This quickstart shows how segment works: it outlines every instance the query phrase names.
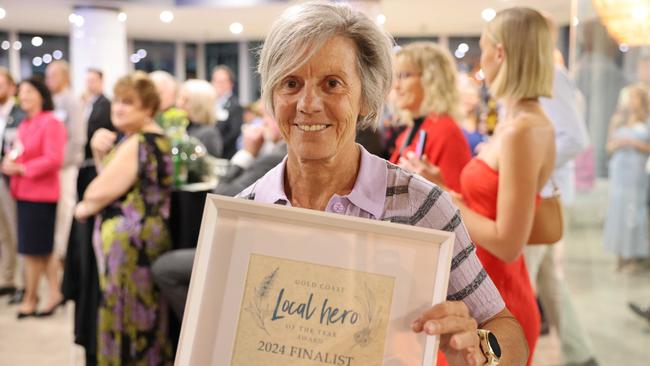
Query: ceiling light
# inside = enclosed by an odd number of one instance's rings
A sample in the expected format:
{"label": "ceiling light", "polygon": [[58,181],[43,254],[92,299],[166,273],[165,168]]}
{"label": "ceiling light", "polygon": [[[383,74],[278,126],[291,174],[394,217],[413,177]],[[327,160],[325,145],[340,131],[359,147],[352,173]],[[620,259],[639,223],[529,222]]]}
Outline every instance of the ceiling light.
{"label": "ceiling light", "polygon": [[22,43],[19,41],[15,41],[13,44],[13,48],[16,50],[20,50],[22,47]]}
{"label": "ceiling light", "polygon": [[85,19],[81,16],[74,13],[71,13],[68,18],[69,22],[79,27],[83,26],[85,22]]}
{"label": "ceiling light", "polygon": [[377,24],[382,25],[384,25],[386,21],[386,16],[383,14],[379,14],[376,19]]}
{"label": "ceiling light", "polygon": [[51,61],[52,63],[53,56],[48,53],[47,53],[42,56],[42,58],[44,63],[49,64]]}
{"label": "ceiling light", "polygon": [[34,47],[38,47],[42,45],[43,44],[43,40],[42,37],[36,36],[31,38],[31,43]]}
{"label": "ceiling light", "polygon": [[628,52],[629,48],[629,46],[627,44],[623,43],[619,45],[619,50],[623,53],[624,53]]}
{"label": "ceiling light", "polygon": [[0,19],[4,19],[6,16],[6,12],[4,8],[0,8]]}
{"label": "ceiling light", "polygon": [[52,55],[55,60],[59,60],[61,59],[63,55],[62,51],[58,50],[55,50],[52,54]]}
{"label": "ceiling light", "polygon": [[38,56],[33,58],[32,63],[35,67],[38,67],[42,65],[43,63],[43,61],[40,56],[39,58]]}
{"label": "ceiling light", "polygon": [[634,18],[638,21],[643,21],[648,15],[648,8],[644,5],[640,5],[633,9],[632,10],[632,14]]}
{"label": "ceiling light", "polygon": [[127,14],[124,12],[120,12],[118,15],[118,21],[123,22],[125,22],[127,19]]}
{"label": "ceiling light", "polygon": [[139,62],[140,60],[140,59],[137,54],[132,54],[129,59],[130,59],[131,62],[134,63],[134,64]]}
{"label": "ceiling light", "polygon": [[458,45],[457,49],[462,52],[465,53],[469,51],[469,47],[466,43],[462,43]]}
{"label": "ceiling light", "polygon": [[138,57],[139,58],[141,59],[146,57],[147,55],[147,51],[143,49],[139,49],[136,53]]}
{"label": "ceiling light", "polygon": [[462,50],[457,49],[454,53],[454,56],[459,59],[463,58],[465,56],[465,52],[460,51]]}
{"label": "ceiling light", "polygon": [[631,0],[593,0],[592,3],[602,23],[607,29],[610,35],[620,44],[625,44],[629,47],[650,45],[650,5],[647,1]]}
{"label": "ceiling light", "polygon": [[173,13],[171,11],[165,10],[160,13],[160,20],[165,23],[169,23],[173,21],[174,17]]}
{"label": "ceiling light", "polygon": [[238,22],[234,22],[236,23],[232,23],[229,28],[231,33],[235,34],[239,34],[242,33],[244,28],[242,24]]}
{"label": "ceiling light", "polygon": [[481,13],[481,17],[482,17],[484,21],[488,22],[492,20],[496,15],[496,11],[494,9],[490,8],[485,8]]}
{"label": "ceiling light", "polygon": [[11,47],[11,43],[7,40],[6,40],[2,42],[0,46],[3,50],[7,50]]}

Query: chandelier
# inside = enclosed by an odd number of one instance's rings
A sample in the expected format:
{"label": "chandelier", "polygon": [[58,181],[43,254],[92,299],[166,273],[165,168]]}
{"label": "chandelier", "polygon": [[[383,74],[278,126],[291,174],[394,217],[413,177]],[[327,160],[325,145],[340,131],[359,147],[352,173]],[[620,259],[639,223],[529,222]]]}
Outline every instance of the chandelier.
{"label": "chandelier", "polygon": [[631,46],[637,46],[650,45],[650,0],[592,0],[595,9],[600,18],[610,34],[617,42]]}

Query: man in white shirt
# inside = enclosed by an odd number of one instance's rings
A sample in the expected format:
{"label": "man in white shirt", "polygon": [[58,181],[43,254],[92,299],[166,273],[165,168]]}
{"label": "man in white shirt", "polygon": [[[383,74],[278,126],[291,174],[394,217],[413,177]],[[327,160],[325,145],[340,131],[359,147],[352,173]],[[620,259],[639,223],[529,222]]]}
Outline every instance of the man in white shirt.
{"label": "man in white shirt", "polygon": [[[0,176],[0,295],[13,295],[16,290],[16,285],[22,283],[22,276],[16,276],[17,260],[16,215],[15,202],[9,191],[9,181],[6,177]],[[0,67],[0,161],[11,148],[16,135],[18,125],[26,115],[15,102],[16,85],[7,68]]]}
{"label": "man in white shirt", "polygon": [[[558,330],[565,365],[591,366],[597,365],[586,335],[580,323],[571,299],[571,295],[563,275],[561,260],[562,240],[557,244],[526,246],[524,254],[531,281],[541,302],[544,313],[550,324]],[[590,144],[583,113],[578,110],[579,91],[567,73],[560,54],[557,52],[552,98],[541,98],[540,101],[543,109],[555,127],[556,153],[556,164],[551,179],[554,179],[560,191],[563,204],[568,207],[574,201],[575,191],[575,181],[573,160]],[[541,192],[542,197],[550,197],[553,193],[552,182],[548,182]]]}
{"label": "man in white shirt", "polygon": [[241,133],[241,129],[243,122],[243,109],[234,93],[235,77],[233,71],[225,65],[219,65],[213,69],[211,82],[217,94],[217,101],[215,107],[217,122],[216,128],[218,129],[222,137],[224,146],[223,158],[228,159],[232,158],[237,151],[236,142]]}

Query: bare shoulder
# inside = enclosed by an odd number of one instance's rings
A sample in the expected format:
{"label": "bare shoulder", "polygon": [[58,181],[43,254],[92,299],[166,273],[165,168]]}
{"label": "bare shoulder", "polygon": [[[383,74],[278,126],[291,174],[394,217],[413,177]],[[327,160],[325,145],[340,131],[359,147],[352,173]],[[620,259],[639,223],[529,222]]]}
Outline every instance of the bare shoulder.
{"label": "bare shoulder", "polygon": [[129,159],[137,155],[138,148],[139,142],[139,134],[133,134],[125,139],[125,140],[116,147],[115,155],[115,159],[120,159],[125,158]]}
{"label": "bare shoulder", "polygon": [[502,130],[502,134],[503,144],[513,146],[524,148],[538,147],[546,144],[554,140],[554,130],[552,124],[545,115],[537,113],[527,112],[522,112],[517,115],[512,123]]}

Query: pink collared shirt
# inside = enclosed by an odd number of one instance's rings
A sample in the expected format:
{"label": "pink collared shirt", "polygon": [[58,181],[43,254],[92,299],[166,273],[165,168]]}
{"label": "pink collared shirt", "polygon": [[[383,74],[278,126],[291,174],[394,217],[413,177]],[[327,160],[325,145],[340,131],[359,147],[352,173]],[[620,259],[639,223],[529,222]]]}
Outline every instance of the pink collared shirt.
{"label": "pink collared shirt", "polygon": [[19,200],[34,202],[57,202],[59,198],[59,171],[63,162],[67,135],[65,127],[62,122],[55,118],[51,112],[42,112],[32,118],[25,119],[19,126],[17,139],[23,146],[22,154],[16,159],[17,163],[23,164],[25,170],[23,175],[15,175],[11,177],[10,187],[13,197]]}
{"label": "pink collared shirt", "polygon": [[[463,301],[469,309],[471,315],[480,324],[489,319],[505,308],[503,300],[495,286],[476,256],[476,250],[461,219],[459,210],[452,202],[450,196],[439,187],[419,176],[411,174],[385,160],[371,154],[359,145],[361,156],[360,166],[356,182],[351,192],[344,196],[334,195],[326,206],[326,211],[352,216],[393,222],[454,232],[456,237],[453,254],[447,300]],[[283,188],[286,159],[238,196],[260,202],[281,204],[291,206]]]}

